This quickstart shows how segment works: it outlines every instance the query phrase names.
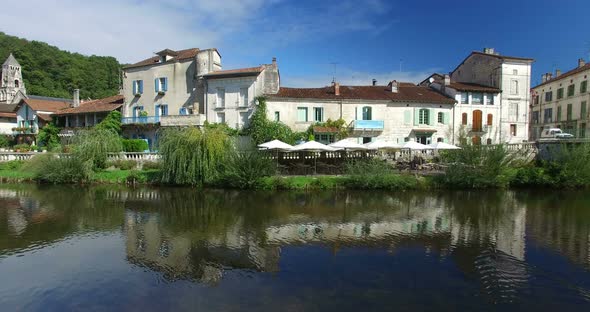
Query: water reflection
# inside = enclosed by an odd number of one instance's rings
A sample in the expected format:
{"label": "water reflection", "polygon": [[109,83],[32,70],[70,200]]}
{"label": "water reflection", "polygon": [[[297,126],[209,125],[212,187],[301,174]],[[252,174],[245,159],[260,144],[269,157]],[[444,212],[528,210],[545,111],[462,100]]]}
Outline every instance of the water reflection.
{"label": "water reflection", "polygon": [[[544,262],[537,255],[549,250],[568,264],[567,273],[583,271],[574,283],[563,286],[585,300],[589,300],[590,282],[587,271],[590,267],[590,213],[587,208],[590,200],[581,193],[544,194],[532,192],[385,193],[381,192],[265,193],[226,191],[197,192],[189,189],[142,189],[134,190],[105,187],[83,189],[75,187],[39,187],[26,186],[0,188],[0,267],[3,257],[26,252],[32,248],[39,248],[81,233],[121,233],[124,241],[125,259],[131,265],[162,274],[168,282],[184,280],[211,286],[219,285],[231,271],[277,274],[291,269],[294,251],[303,248],[325,248],[334,256],[353,250],[383,250],[393,257],[416,249],[423,250],[427,256],[419,256],[419,262],[431,256],[439,263],[451,263],[450,273],[457,269],[461,276],[447,277],[446,284],[467,280],[479,286],[479,294],[496,304],[510,303],[530,294],[534,287],[547,287],[558,278],[539,271]],[[372,262],[361,262],[359,266],[372,266]]]}

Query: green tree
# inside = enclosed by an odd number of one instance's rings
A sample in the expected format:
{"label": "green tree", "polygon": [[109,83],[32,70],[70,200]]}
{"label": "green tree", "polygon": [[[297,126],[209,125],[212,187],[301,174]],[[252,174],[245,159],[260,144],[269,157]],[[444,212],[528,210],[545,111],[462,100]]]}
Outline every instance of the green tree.
{"label": "green tree", "polygon": [[248,128],[244,130],[245,135],[250,135],[253,141],[256,145],[276,139],[288,143],[293,144],[295,140],[294,138],[293,131],[286,125],[277,121],[270,121],[267,117],[266,98],[261,96],[256,98],[258,105],[250,120]]}
{"label": "green tree", "polygon": [[38,140],[39,146],[45,146],[49,151],[53,151],[59,148],[60,144],[59,134],[60,130],[53,122],[46,125],[39,130]]}
{"label": "green tree", "polygon": [[96,128],[102,130],[108,130],[113,131],[120,135],[122,131],[122,121],[121,123],[122,114],[118,111],[111,111],[102,122],[97,125]]}

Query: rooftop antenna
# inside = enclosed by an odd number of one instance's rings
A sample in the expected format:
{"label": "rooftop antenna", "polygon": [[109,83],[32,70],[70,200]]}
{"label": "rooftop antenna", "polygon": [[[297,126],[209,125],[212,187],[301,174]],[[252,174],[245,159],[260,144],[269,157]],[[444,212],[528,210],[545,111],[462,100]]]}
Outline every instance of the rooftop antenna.
{"label": "rooftop antenna", "polygon": [[337,65],[340,63],[336,62],[332,62],[330,63],[333,67],[333,76],[332,83],[335,83],[336,82],[336,78],[335,80]]}

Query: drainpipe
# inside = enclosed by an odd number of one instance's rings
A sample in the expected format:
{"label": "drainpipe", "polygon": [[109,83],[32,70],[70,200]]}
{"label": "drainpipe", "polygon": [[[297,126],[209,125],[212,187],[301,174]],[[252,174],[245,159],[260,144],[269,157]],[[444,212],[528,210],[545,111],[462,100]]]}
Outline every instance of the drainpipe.
{"label": "drainpipe", "polygon": [[453,104],[452,113],[453,117],[452,124],[452,144],[455,145],[455,112],[456,107],[457,103]]}
{"label": "drainpipe", "polygon": [[[204,113],[205,117],[205,121],[208,121],[209,117],[208,104],[208,82],[205,78],[204,81],[204,105],[205,111]],[[193,112],[194,114],[194,111]]]}

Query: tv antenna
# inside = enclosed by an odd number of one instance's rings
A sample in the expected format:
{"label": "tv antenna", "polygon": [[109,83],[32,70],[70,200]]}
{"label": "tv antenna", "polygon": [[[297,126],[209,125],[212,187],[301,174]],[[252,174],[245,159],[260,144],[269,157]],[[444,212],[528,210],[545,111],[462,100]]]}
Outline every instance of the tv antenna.
{"label": "tv antenna", "polygon": [[330,65],[332,65],[333,76],[332,83],[335,83],[336,81],[335,77],[336,75],[337,65],[340,63],[336,62],[331,62]]}

